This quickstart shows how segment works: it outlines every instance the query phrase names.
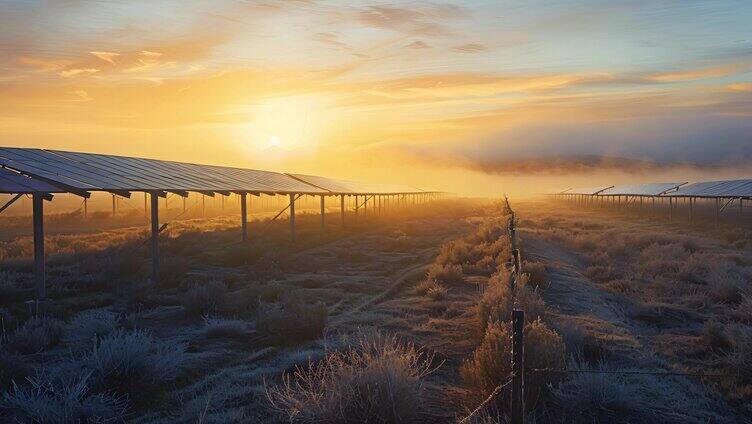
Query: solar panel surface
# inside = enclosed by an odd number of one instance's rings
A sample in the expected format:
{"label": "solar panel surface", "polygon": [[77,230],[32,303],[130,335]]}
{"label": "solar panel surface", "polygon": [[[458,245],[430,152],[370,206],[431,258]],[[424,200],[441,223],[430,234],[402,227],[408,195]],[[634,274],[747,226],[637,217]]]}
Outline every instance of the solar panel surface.
{"label": "solar panel surface", "polygon": [[668,193],[667,196],[680,197],[752,197],[752,179],[742,179],[740,180],[729,180],[715,181],[699,182],[683,186],[677,192]]}
{"label": "solar panel surface", "polygon": [[[130,157],[37,149],[15,148],[0,148],[0,166],[8,168],[31,176],[49,180],[53,184],[85,191],[209,191],[236,192],[324,194],[328,191],[278,172],[187,163]],[[13,187],[3,180],[7,187],[0,187],[0,191],[9,192]],[[58,192],[66,190],[57,188]]]}
{"label": "solar panel surface", "polygon": [[661,195],[675,189],[680,186],[687,183],[647,183],[649,184],[618,185],[600,192],[598,195],[605,196],[624,195],[637,196],[656,196]]}

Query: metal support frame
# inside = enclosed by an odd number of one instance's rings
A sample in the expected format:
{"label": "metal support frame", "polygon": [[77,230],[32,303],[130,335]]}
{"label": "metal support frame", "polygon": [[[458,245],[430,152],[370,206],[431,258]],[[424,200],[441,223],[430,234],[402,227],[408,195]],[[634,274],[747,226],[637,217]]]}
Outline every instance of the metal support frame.
{"label": "metal support frame", "polygon": [[159,195],[155,192],[150,193],[151,207],[151,250],[152,272],[152,281],[156,283],[159,278],[160,261],[159,252],[159,231],[160,233],[159,224]]}
{"label": "metal support frame", "polygon": [[320,199],[320,211],[321,229],[325,228],[325,196],[321,194]]}
{"label": "metal support frame", "polygon": [[46,298],[45,265],[44,226],[44,222],[43,203],[44,199],[42,194],[38,193],[32,194],[33,212],[33,233],[34,255],[35,294],[38,307],[38,302]]}
{"label": "metal support frame", "polygon": [[341,217],[341,223],[344,227],[345,223],[345,197],[344,195],[340,195],[340,199]]}
{"label": "metal support frame", "polygon": [[[0,208],[0,213],[2,213],[4,211],[19,199],[24,195],[22,194],[17,194],[11,199],[7,202],[1,207]],[[86,201],[86,200],[87,199],[83,200]]]}
{"label": "metal support frame", "polygon": [[243,242],[248,241],[248,230],[247,207],[247,193],[241,193],[240,196],[241,220],[241,238]]}
{"label": "metal support frame", "polygon": [[295,215],[295,202],[296,198],[295,193],[290,193],[289,196],[290,201],[289,205],[290,213],[290,237],[292,242],[295,242],[296,238]]}

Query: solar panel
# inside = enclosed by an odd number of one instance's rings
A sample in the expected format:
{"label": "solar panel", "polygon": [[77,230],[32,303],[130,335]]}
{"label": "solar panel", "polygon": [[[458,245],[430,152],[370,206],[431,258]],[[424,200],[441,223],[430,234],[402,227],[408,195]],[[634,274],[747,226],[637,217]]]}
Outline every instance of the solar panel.
{"label": "solar panel", "polygon": [[611,188],[615,186],[601,186],[597,187],[575,188],[569,190],[564,194],[592,195],[595,195],[600,193],[605,190],[606,190]]}
{"label": "solar panel", "polygon": [[300,174],[287,174],[294,178],[307,183],[327,190],[334,193],[341,194],[412,194],[427,193],[422,190],[407,186],[402,185],[384,184],[373,184],[334,179],[325,177]]}
{"label": "solar panel", "polygon": [[40,181],[0,167],[0,193],[13,194],[29,194],[37,192],[56,193],[60,193],[64,191],[43,181]]}
{"label": "solar panel", "polygon": [[606,196],[626,195],[631,196],[658,196],[672,191],[687,183],[685,182],[681,183],[655,183],[626,185],[619,185],[602,191],[597,195]]}
{"label": "solar panel", "polygon": [[87,191],[194,191],[251,192],[285,194],[290,193],[315,194],[327,194],[327,190],[311,185],[282,173],[248,169],[195,164],[151,159],[37,149],[13,148],[0,148],[0,165],[26,174],[71,188]]}
{"label": "solar panel", "polygon": [[752,197],[752,179],[742,179],[740,180],[729,180],[715,181],[699,182],[680,187],[676,192],[666,194],[667,196],[680,197],[746,197],[744,198]]}

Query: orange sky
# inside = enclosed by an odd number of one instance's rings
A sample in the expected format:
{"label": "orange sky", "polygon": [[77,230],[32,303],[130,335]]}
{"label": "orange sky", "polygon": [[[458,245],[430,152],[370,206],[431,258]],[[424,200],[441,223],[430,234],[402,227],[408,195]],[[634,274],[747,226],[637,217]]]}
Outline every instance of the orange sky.
{"label": "orange sky", "polygon": [[[413,2],[405,3],[288,1],[284,2],[104,2],[82,1],[3,3],[0,28],[0,145],[78,150],[321,174],[352,179],[377,179],[476,194],[542,191],[593,180],[579,173],[541,170],[533,179],[499,170],[514,161],[552,157],[609,156],[716,167],[730,160],[744,159],[721,174],[743,174],[751,154],[752,46],[747,29],[752,7],[736,2],[651,4],[580,0],[556,2]],[[651,169],[651,175],[608,171],[607,177],[617,182],[709,173],[673,167]]]}

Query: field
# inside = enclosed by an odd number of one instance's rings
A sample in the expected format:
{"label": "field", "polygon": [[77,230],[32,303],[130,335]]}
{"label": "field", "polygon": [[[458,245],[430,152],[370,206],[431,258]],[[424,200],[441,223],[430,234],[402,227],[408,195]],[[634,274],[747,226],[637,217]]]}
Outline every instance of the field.
{"label": "field", "polygon": [[335,422],[507,422],[509,413],[511,309],[525,310],[526,412],[528,422],[741,422],[752,413],[752,287],[752,233],[738,228],[708,229],[604,210],[577,210],[551,202],[512,202],[523,266],[512,289],[510,210],[504,202],[454,199],[380,216],[350,217],[343,228],[333,213],[324,232],[315,213],[299,216],[298,242],[289,243],[286,221],[253,221],[250,244],[239,243],[238,216],[230,215],[175,221],[161,242],[166,261],[159,285],[148,281],[145,233],[140,216],[123,214],[115,224],[102,215],[82,224],[76,215],[50,217],[48,284],[50,301],[43,316],[30,316],[24,301],[33,296],[29,239],[23,235],[24,217],[6,220],[0,248],[0,316],[3,320],[0,365],[0,417],[11,422],[133,422],[138,423]]}

